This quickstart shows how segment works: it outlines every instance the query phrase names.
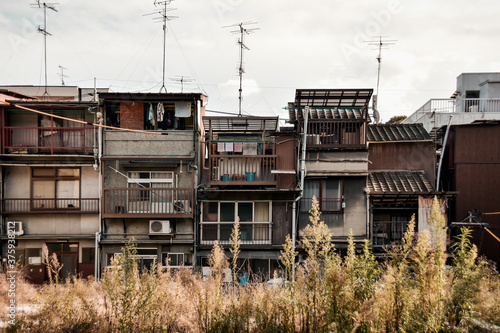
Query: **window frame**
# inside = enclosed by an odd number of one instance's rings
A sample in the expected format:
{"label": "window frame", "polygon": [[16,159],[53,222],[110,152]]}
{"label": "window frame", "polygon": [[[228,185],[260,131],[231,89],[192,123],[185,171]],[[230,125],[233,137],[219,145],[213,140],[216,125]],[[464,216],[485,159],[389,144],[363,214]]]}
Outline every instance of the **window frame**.
{"label": "window frame", "polygon": [[[36,199],[46,201],[50,204],[49,207],[44,207],[44,204],[37,205],[35,201],[31,201],[31,210],[59,210],[80,209],[81,190],[82,178],[82,172],[81,167],[30,167],[30,199],[34,200]],[[58,194],[61,190],[58,191],[58,182],[76,182],[76,197],[62,197]],[[54,194],[52,198],[38,197],[37,199],[35,192],[35,182],[53,182],[53,186],[51,190],[46,188],[44,192],[52,191]],[[53,175],[35,175],[36,170],[52,170],[54,171]],[[77,175],[62,175],[58,174],[60,170],[76,170]],[[69,203],[67,207],[62,207],[57,199],[66,199]],[[54,200],[53,205],[49,200]],[[49,184],[44,185],[49,187]]]}
{"label": "window frame", "polygon": [[[305,182],[318,181],[319,185],[317,191],[320,195],[316,197],[318,201],[319,205],[319,209],[321,213],[343,213],[344,209],[344,179],[335,177],[320,177],[314,178],[305,179]],[[322,195],[326,189],[326,185],[328,181],[338,181],[338,193],[339,197],[335,198],[323,198]],[[311,208],[312,197],[304,197],[301,201],[300,209],[300,213],[308,213]],[[324,207],[326,202],[322,201],[330,199],[338,199],[338,209],[325,209]],[[307,202],[310,204],[305,204]]]}

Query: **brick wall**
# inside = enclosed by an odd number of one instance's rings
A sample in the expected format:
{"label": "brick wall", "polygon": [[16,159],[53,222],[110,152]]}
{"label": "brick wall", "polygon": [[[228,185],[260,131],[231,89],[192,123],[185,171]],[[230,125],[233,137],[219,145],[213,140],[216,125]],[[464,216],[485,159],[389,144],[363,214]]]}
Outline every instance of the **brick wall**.
{"label": "brick wall", "polygon": [[134,102],[121,102],[120,105],[120,127],[123,128],[136,129],[140,129],[138,130],[144,129],[144,103]]}

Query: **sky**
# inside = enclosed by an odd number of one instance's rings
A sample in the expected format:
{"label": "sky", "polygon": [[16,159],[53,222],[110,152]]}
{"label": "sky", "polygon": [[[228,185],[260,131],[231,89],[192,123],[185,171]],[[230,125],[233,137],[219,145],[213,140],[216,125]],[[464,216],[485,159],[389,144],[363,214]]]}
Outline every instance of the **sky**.
{"label": "sky", "polygon": [[[168,92],[181,92],[180,78],[185,77],[183,92],[201,92],[209,96],[207,109],[221,113],[207,113],[211,115],[237,114],[239,81],[238,70],[240,58],[236,25],[242,22],[256,22],[244,26],[248,29],[257,29],[245,36],[243,87],[242,115],[279,116],[284,121],[288,116],[285,108],[294,98],[296,89],[371,88],[376,90],[378,49],[370,41],[393,41],[382,50],[378,105],[382,123],[397,115],[409,115],[432,98],[449,98],[455,90],[457,75],[468,72],[500,72],[500,44],[497,39],[500,34],[500,5],[494,0],[465,1],[461,0],[312,0],[308,1],[286,0],[174,0],[168,6],[171,18],[167,25],[165,86]],[[47,37],[47,85],[62,85],[60,66],[64,68],[64,84],[93,88],[95,77],[98,86],[117,92],[159,92],[162,86],[163,40],[162,24],[155,21],[161,8],[151,0],[61,0],[53,5],[58,11],[47,10],[46,30],[52,35]],[[0,0],[0,85],[45,85],[43,35],[36,30],[44,24],[43,9],[38,8],[35,0]]]}

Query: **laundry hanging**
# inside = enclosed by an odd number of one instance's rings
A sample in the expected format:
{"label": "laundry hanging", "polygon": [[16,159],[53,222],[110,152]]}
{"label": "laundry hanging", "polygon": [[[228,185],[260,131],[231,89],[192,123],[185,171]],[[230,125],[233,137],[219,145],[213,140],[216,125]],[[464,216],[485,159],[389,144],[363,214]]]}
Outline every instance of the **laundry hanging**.
{"label": "laundry hanging", "polygon": [[157,106],[157,121],[159,122],[163,121],[165,110],[163,104],[159,102]]}
{"label": "laundry hanging", "polygon": [[155,125],[154,112],[152,103],[148,103],[148,105],[147,118],[150,124],[154,127]]}
{"label": "laundry hanging", "polygon": [[175,117],[182,118],[187,118],[191,116],[191,102],[175,102]]}

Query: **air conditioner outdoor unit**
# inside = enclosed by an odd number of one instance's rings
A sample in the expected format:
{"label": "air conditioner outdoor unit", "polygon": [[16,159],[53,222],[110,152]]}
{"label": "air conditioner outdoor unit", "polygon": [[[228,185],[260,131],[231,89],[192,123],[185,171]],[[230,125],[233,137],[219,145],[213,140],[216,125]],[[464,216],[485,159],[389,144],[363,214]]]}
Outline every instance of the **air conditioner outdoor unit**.
{"label": "air conditioner outdoor unit", "polygon": [[[15,226],[14,233],[17,236],[23,235],[24,234],[23,225],[21,221],[15,221],[13,222]],[[8,225],[10,223],[9,221]]]}
{"label": "air conditioner outdoor unit", "polygon": [[189,214],[191,213],[191,209],[190,202],[189,200],[175,200],[173,205],[174,213],[183,214]]}
{"label": "air conditioner outdoor unit", "polygon": [[149,223],[149,234],[158,235],[160,235],[171,234],[171,230],[169,220],[150,220]]}

